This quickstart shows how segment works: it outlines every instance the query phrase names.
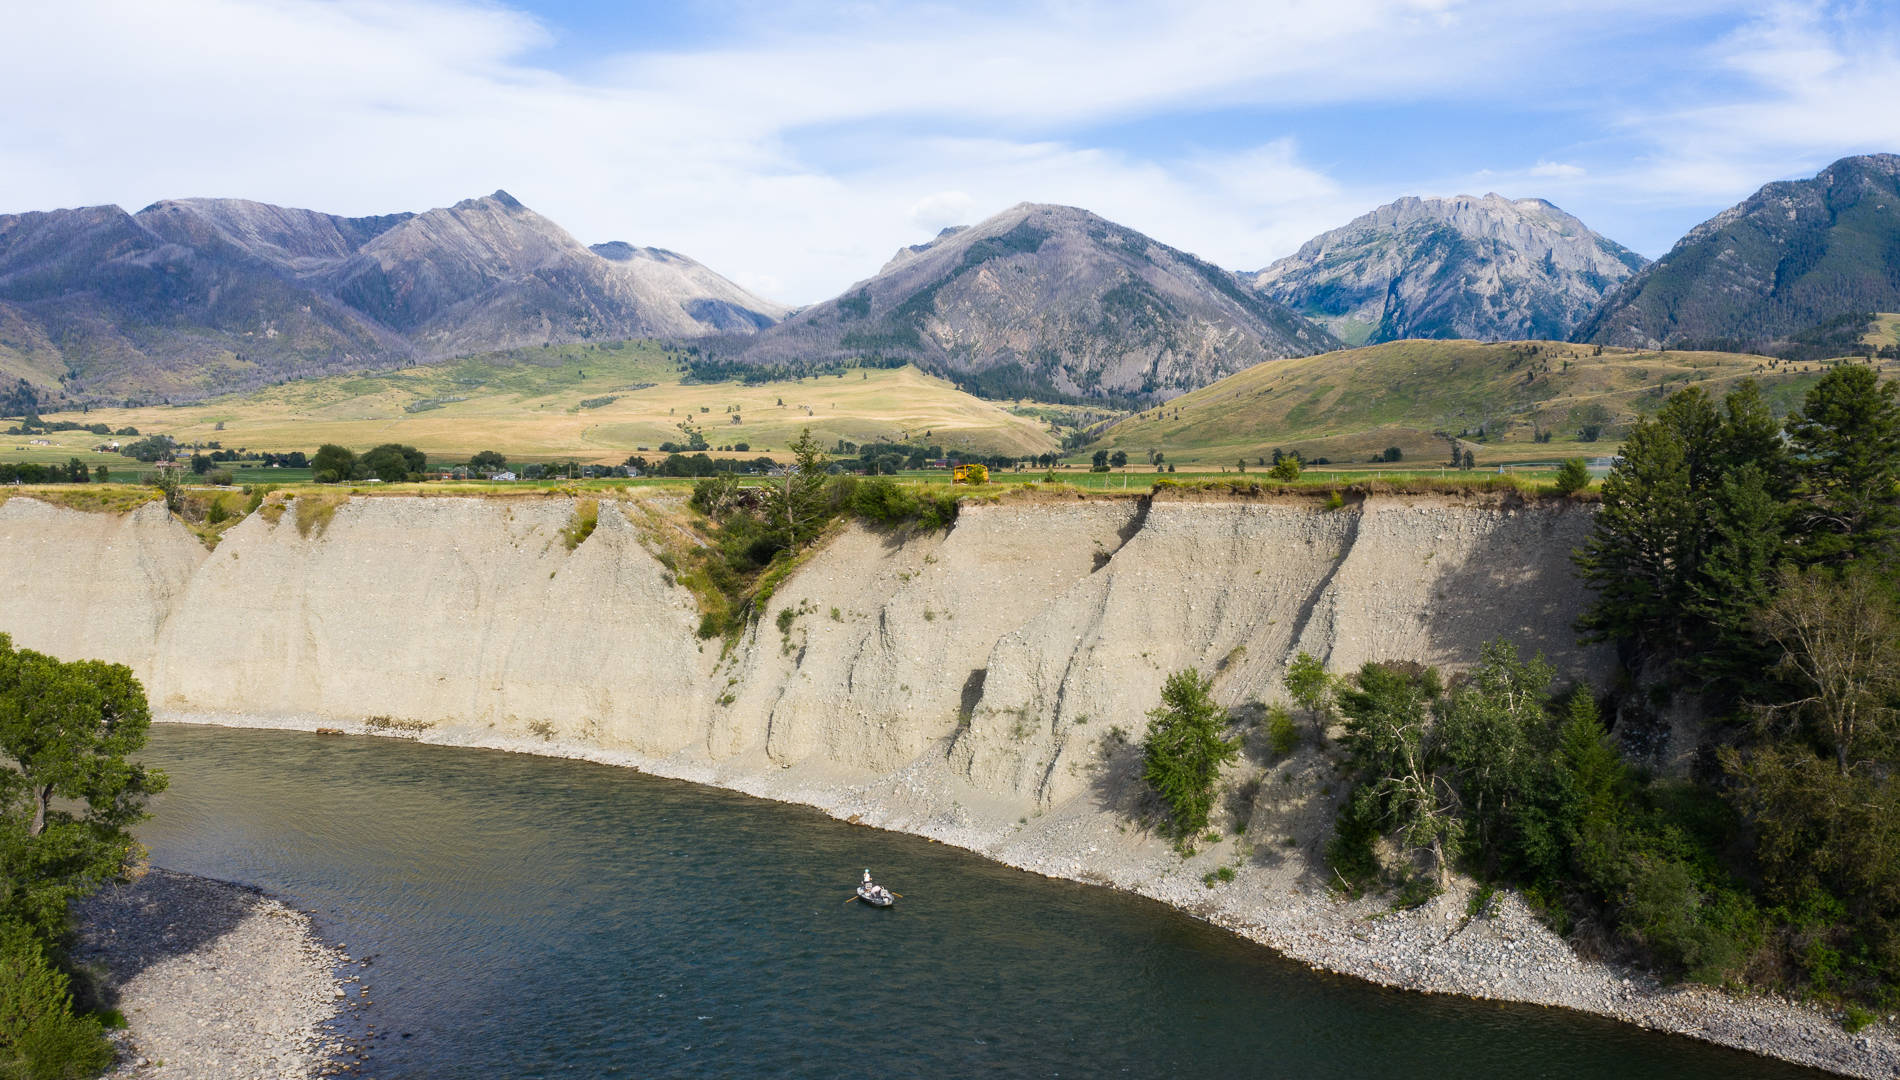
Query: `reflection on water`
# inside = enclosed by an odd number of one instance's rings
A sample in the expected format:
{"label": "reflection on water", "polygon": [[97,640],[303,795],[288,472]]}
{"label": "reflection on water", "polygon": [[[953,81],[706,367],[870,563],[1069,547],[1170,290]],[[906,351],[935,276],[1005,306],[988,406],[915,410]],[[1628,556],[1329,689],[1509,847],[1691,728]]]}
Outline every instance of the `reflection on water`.
{"label": "reflection on water", "polygon": [[[1020,873],[919,839],[845,825],[808,810],[586,763],[399,742],[247,730],[158,726],[144,757],[173,777],[141,834],[158,865],[263,886],[312,911],[353,956],[374,955],[366,1020],[378,1033],[365,1074],[385,1078],[833,1076],[841,1070],[898,1076],[1487,1077],[1795,1077],[1815,1073],[1562,1012],[1396,993],[1314,973],[1150,901]],[[906,898],[884,911],[844,903],[866,865]]]}

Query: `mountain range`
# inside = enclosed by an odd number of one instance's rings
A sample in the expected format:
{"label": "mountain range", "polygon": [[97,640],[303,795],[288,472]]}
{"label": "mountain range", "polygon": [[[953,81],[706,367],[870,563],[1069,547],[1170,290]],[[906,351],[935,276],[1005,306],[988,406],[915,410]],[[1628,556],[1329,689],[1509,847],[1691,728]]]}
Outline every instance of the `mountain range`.
{"label": "mountain range", "polygon": [[1296,252],[1252,276],[1253,283],[1265,293],[1324,326],[1346,343],[1357,345],[1411,338],[1498,340],[1567,338],[1606,294],[1646,265],[1646,259],[1590,230],[1582,221],[1541,199],[1507,199],[1494,193],[1482,197],[1402,198],[1310,240]]}
{"label": "mountain range", "polygon": [[983,396],[1060,399],[1143,399],[1180,393],[1266,360],[1316,353],[1339,347],[1334,336],[1250,287],[1235,274],[1078,208],[1024,203],[970,227],[946,229],[931,242],[902,248],[877,274],[759,334],[713,350],[724,361],[750,366],[789,367],[867,356],[915,363]]}
{"label": "mountain range", "polygon": [[617,242],[586,248],[558,226],[500,191],[423,213],[351,218],[236,199],[164,200],[131,215],[114,205],[0,216],[0,372],[38,385],[42,399],[187,399],[339,370],[379,369],[513,347],[579,341],[755,332],[784,316],[786,308],[752,295],[686,256]]}
{"label": "mountain range", "polygon": [[695,376],[793,374],[857,363],[914,363],[982,396],[1145,403],[1176,396],[1258,363],[1408,338],[1551,339],[1620,346],[1839,355],[1856,348],[1870,312],[1900,311],[1900,155],[1844,158],[1810,179],[1774,183],[1694,229],[1653,265],[1543,199],[1405,197],[1325,233],[1255,274],[1236,274],[1080,208],[1028,203],[901,249],[877,272],[833,298],[795,312],[753,295],[686,256],[616,241],[587,247],[504,192],[421,213],[352,218],[233,199],[168,199],[131,215],[113,205],[0,216],[0,401],[188,400],[328,372],[381,369],[531,345],[637,338],[692,339]]}

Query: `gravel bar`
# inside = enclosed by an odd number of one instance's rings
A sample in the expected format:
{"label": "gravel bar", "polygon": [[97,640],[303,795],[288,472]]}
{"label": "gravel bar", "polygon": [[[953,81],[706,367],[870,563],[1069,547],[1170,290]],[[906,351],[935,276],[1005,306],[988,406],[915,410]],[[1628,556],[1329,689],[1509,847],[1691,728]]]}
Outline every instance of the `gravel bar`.
{"label": "gravel bar", "polygon": [[154,868],[129,883],[108,886],[75,909],[80,933],[74,957],[81,964],[102,966],[128,1027],[114,1036],[119,1045],[119,1060],[108,1076],[117,1080],[282,1080],[329,1075],[361,1062],[359,1040],[342,1033],[347,1019],[343,969],[350,961],[341,949],[319,940],[310,917],[255,888]]}

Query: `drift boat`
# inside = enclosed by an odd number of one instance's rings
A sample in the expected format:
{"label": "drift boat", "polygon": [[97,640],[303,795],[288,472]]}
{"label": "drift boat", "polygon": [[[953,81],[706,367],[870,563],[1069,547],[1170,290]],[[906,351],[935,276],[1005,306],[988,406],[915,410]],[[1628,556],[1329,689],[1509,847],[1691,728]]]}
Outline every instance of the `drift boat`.
{"label": "drift boat", "polygon": [[873,882],[867,867],[861,882],[856,889],[856,898],[875,907],[888,908],[894,904],[894,894],[887,889]]}

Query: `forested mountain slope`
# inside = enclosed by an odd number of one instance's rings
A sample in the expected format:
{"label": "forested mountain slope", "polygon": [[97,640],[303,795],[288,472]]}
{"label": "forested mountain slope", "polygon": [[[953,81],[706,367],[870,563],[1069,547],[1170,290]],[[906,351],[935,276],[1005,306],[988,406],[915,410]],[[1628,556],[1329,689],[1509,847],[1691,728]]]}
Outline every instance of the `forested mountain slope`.
{"label": "forested mountain slope", "polygon": [[[1900,155],[1880,154],[1841,159],[1811,179],[1769,183],[1748,199],[1695,228],[1670,251],[1610,296],[1574,336],[1578,341],[1635,347],[1718,348],[1787,353],[1813,338],[1823,356],[1848,352],[1872,313],[1900,310]],[[1830,337],[1842,338],[1836,347],[1820,341]]]}

